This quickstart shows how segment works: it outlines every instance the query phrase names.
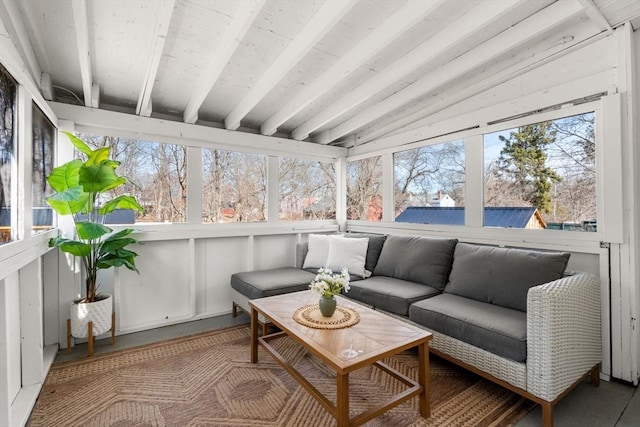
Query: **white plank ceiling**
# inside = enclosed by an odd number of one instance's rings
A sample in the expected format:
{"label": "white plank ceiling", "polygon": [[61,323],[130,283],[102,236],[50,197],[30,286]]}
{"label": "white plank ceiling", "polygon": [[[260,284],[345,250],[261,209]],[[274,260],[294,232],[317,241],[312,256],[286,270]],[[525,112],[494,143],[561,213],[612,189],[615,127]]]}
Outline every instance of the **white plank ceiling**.
{"label": "white plank ceiling", "polygon": [[230,129],[329,144],[352,146],[399,131],[448,106],[446,99],[459,99],[465,88],[491,74],[513,67],[537,54],[541,59],[630,21],[634,29],[640,28],[640,0],[163,0],[0,0],[0,18],[37,82],[51,80],[52,91],[42,84],[44,96],[63,102]]}

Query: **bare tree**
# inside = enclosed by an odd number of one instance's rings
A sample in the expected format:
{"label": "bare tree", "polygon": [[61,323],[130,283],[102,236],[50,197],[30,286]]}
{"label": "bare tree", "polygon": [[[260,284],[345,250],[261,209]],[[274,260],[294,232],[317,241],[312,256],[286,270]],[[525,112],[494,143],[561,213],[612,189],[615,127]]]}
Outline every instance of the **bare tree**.
{"label": "bare tree", "polygon": [[355,220],[366,220],[381,221],[382,184],[382,166],[381,157],[377,156],[348,163],[347,168],[347,218]]}

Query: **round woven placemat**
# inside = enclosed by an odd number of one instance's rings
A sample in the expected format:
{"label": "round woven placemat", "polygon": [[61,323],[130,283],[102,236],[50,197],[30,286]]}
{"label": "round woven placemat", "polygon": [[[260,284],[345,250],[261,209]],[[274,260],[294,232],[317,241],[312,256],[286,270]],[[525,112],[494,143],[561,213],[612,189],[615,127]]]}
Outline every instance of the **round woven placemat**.
{"label": "round woven placemat", "polygon": [[357,324],[360,320],[359,314],[352,308],[337,306],[336,310],[333,316],[329,317],[325,317],[321,314],[318,304],[311,304],[298,308],[293,315],[293,319],[298,323],[308,327],[319,329],[337,329],[349,327]]}

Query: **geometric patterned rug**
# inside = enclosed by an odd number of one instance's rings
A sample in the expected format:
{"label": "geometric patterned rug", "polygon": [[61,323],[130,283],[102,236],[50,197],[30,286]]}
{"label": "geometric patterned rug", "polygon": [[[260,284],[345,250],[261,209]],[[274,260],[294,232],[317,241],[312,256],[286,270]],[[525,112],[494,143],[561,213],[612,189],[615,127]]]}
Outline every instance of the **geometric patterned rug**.
{"label": "geometric patterned rug", "polygon": [[[335,421],[309,394],[260,347],[259,364],[251,364],[249,330],[246,324],[68,362],[56,363],[52,366],[27,426],[192,426],[289,426],[335,426]],[[448,362],[431,356],[430,363],[431,398],[431,417],[427,419],[420,417],[417,396],[366,424],[367,426],[510,426],[523,417],[535,405],[505,389]],[[403,385],[377,368],[367,367],[350,374],[351,417],[404,388]],[[318,360],[288,338],[283,338],[271,342],[285,358],[335,403],[335,375]],[[415,352],[409,351],[384,360],[388,364],[411,378],[417,378],[417,358]]]}

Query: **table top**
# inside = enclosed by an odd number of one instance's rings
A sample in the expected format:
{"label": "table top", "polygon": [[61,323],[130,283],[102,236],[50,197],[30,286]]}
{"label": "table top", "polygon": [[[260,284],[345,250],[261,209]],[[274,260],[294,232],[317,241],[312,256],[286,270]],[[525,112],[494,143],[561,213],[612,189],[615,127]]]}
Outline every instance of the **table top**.
{"label": "table top", "polygon": [[351,300],[337,296],[338,305],[355,309],[360,316],[360,322],[353,326],[340,329],[317,329],[304,326],[294,320],[293,313],[300,307],[318,302],[319,295],[309,290],[252,300],[248,303],[295,340],[335,369],[341,373],[355,370],[391,355],[427,342],[432,338],[430,332],[388,315],[371,309]]}

